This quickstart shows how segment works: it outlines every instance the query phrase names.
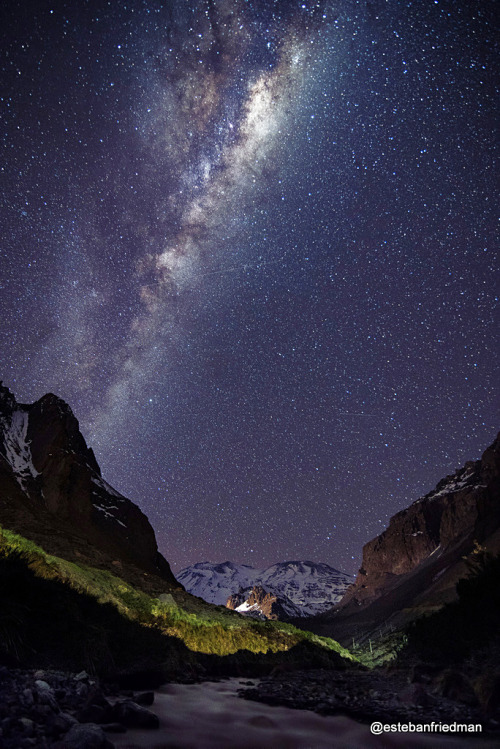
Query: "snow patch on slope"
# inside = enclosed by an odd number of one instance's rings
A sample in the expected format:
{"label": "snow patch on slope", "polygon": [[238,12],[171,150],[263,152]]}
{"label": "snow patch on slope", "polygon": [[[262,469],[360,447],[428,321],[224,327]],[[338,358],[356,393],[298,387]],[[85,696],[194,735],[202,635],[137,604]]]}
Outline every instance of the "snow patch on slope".
{"label": "snow patch on slope", "polygon": [[93,507],[97,510],[107,519],[115,521],[124,527],[127,527],[125,523],[116,516],[120,514],[120,509],[119,505],[127,501],[125,497],[115,490],[105,481],[100,476],[94,475],[91,478],[92,483],[102,491],[91,491]]}
{"label": "snow patch on slope", "polygon": [[112,506],[107,507],[107,508],[97,504],[94,501],[93,503],[94,508],[103,513],[105,517],[114,520],[124,527],[127,526],[109,510],[118,509],[119,508]]}
{"label": "snow patch on slope", "polygon": [[5,458],[12,468],[16,479],[24,492],[26,489],[26,481],[30,478],[34,478],[39,475],[33,464],[29,442],[27,440],[28,420],[29,416],[27,411],[21,409],[17,409],[12,412],[10,423],[7,417],[0,417],[0,424],[3,434],[3,453]]}
{"label": "snow patch on slope", "polygon": [[266,617],[257,603],[251,604],[247,601],[245,601],[237,607],[236,607],[235,611],[245,615],[253,617],[265,621]]}
{"label": "snow patch on slope", "polygon": [[96,475],[91,477],[91,481],[97,486],[105,491],[109,494],[117,498],[117,500],[123,502],[125,499],[125,497],[117,491],[101,477]]}
{"label": "snow patch on slope", "polygon": [[434,489],[423,497],[419,498],[415,503],[419,503],[425,500],[433,500],[465,489],[484,488],[484,485],[478,483],[479,478],[478,474],[479,466],[479,462],[468,462],[464,467],[458,470],[453,474],[448,476],[440,481]]}

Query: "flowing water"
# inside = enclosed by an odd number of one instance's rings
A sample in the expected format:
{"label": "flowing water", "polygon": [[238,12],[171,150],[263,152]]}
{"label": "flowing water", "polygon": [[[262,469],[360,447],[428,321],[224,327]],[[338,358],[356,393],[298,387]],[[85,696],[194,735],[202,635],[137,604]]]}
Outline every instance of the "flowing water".
{"label": "flowing water", "polygon": [[125,734],[108,736],[118,749],[382,749],[391,748],[418,749],[422,747],[429,749],[466,749],[494,749],[495,743],[478,738],[458,739],[435,734],[426,736],[404,733],[375,736],[370,733],[370,728],[344,716],[320,716],[310,711],[296,710],[280,706],[276,707],[238,698],[236,692],[241,686],[241,679],[229,679],[219,683],[208,682],[191,685],[168,684],[156,692],[153,709],[160,719],[160,728],[156,730],[130,730]]}

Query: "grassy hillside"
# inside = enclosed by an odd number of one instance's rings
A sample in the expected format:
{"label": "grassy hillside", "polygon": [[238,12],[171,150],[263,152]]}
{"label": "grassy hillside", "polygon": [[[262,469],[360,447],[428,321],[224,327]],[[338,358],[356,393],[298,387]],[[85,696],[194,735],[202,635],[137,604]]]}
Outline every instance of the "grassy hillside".
{"label": "grassy hillside", "polygon": [[260,622],[243,617],[222,607],[212,606],[180,590],[153,599],[107,571],[74,563],[48,554],[31,541],[0,527],[0,654],[17,662],[39,662],[42,655],[48,661],[109,672],[153,662],[168,662],[171,668],[186,668],[199,662],[195,653],[227,656],[244,650],[257,654],[284,653],[305,644],[322,654],[354,660],[350,653],[333,640],[316,636],[280,622]]}

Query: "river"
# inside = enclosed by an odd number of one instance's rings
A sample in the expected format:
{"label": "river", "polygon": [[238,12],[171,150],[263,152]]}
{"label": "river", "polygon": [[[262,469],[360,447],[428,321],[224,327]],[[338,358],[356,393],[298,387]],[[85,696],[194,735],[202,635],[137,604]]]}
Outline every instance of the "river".
{"label": "river", "polygon": [[117,749],[393,749],[448,749],[493,749],[497,744],[479,737],[463,739],[434,734],[425,736],[407,733],[372,735],[369,727],[344,716],[321,716],[312,712],[272,706],[239,698],[236,693],[242,686],[242,680],[233,678],[220,682],[207,682],[191,685],[169,684],[157,690],[152,708],[160,720],[160,728],[156,730],[130,730],[125,734],[108,735]]}

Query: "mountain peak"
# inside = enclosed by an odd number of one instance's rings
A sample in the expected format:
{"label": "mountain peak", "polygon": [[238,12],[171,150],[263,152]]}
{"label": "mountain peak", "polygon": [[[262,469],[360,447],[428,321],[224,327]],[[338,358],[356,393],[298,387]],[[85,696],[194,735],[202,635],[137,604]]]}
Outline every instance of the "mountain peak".
{"label": "mountain peak", "polygon": [[[351,577],[325,564],[308,561],[295,560],[286,562],[279,562],[263,570],[258,570],[246,565],[225,562],[221,564],[203,563],[202,568],[199,563],[182,570],[176,577],[185,586],[188,591],[211,603],[223,605],[231,598],[232,606],[243,613],[260,610],[262,601],[266,595],[274,597],[274,602],[266,598],[266,612],[273,602],[272,613],[292,617],[311,616],[331,608],[342,596],[352,581]],[[250,601],[252,590],[258,590],[259,601]],[[261,594],[261,588],[266,592]]]}
{"label": "mountain peak", "polygon": [[413,604],[417,609],[425,603],[435,606],[455,597],[455,586],[458,579],[466,573],[463,560],[473,549],[477,542],[496,553],[498,549],[498,533],[500,525],[500,434],[479,460],[467,462],[453,474],[442,479],[432,491],[392,517],[387,528],[378,536],[364,546],[362,566],[356,580],[336,609],[335,617],[347,617],[366,608],[386,618],[398,611],[411,612]]}
{"label": "mountain peak", "polygon": [[231,595],[226,602],[226,607],[248,616],[259,619],[269,619],[274,620],[287,618],[287,612],[283,607],[277,595],[268,592],[260,585],[255,585],[251,590],[238,592]]}
{"label": "mountain peak", "polygon": [[8,388],[0,385],[0,457],[0,520],[1,524],[33,540],[48,551],[71,560],[104,567],[127,577],[127,570],[144,585],[144,576],[154,575],[171,585],[177,585],[167,563],[158,552],[154,531],[144,513],[132,502],[115,490],[102,478],[99,465],[80,431],[78,422],[67,402],[50,392],[32,404],[19,404]]}
{"label": "mountain peak", "polygon": [[0,379],[0,417],[8,412],[10,412],[15,408],[16,404],[16,400],[14,395],[9,388],[3,385],[3,381]]}

